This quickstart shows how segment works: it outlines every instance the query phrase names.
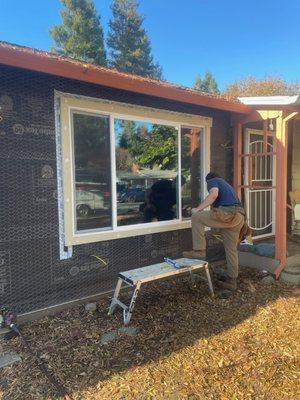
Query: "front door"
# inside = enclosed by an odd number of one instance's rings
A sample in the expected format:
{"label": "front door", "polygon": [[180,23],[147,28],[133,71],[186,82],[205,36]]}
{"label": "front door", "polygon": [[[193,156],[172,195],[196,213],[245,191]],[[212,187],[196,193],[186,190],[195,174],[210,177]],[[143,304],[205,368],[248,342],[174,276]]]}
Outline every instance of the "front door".
{"label": "front door", "polygon": [[[263,155],[264,151],[264,140],[263,131],[252,129],[246,129],[244,140],[244,154],[252,154],[255,156],[249,157],[244,157],[245,162],[244,167],[245,197],[245,203],[249,224],[253,232],[253,236],[258,238],[274,235],[275,229],[275,159],[274,155]],[[268,134],[267,145],[267,152],[270,153],[274,152],[274,137]]]}

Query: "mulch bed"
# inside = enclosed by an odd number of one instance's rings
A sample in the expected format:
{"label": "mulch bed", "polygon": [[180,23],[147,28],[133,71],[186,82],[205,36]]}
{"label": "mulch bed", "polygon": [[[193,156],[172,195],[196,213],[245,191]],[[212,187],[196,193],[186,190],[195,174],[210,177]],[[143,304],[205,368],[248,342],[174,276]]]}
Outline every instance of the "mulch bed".
{"label": "mulch bed", "polygon": [[[100,343],[103,333],[115,331],[122,326],[122,315],[118,309],[113,317],[107,317],[108,299],[102,299],[98,305],[98,311],[90,314],[81,306],[21,327],[23,334],[28,338],[32,347],[48,365],[50,371],[63,383],[73,400],[127,400],[170,399],[174,400],[239,399],[297,399],[299,392],[299,332],[300,324],[298,291],[279,282],[269,285],[263,284],[258,273],[245,269],[241,271],[239,290],[229,299],[210,299],[206,283],[200,281],[195,288],[186,279],[164,282],[146,287],[138,299],[131,323],[139,332],[133,336],[119,333],[116,340],[104,345]],[[21,355],[23,361],[0,371],[0,397],[4,400],[21,400],[60,399],[56,391],[41,373],[19,340],[15,338],[1,346],[14,349]]]}

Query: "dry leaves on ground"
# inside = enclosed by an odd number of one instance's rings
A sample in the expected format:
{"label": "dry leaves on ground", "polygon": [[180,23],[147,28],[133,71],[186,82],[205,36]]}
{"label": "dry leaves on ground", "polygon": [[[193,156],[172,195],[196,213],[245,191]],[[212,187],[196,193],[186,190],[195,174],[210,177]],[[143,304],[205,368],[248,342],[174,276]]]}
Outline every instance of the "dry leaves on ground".
{"label": "dry leaves on ground", "polygon": [[[165,282],[146,287],[138,299],[131,324],[139,329],[139,333],[134,336],[119,334],[116,340],[105,345],[100,344],[102,334],[117,330],[122,324],[121,312],[117,310],[113,317],[107,317],[108,299],[102,299],[98,305],[98,313],[89,313],[81,306],[24,326],[22,330],[34,349],[48,365],[53,374],[62,381],[74,400],[131,400],[170,399],[174,400],[239,399],[296,399],[299,392],[299,360],[297,356],[299,348],[298,334],[300,325],[297,292],[278,282],[272,285],[263,285],[255,272],[243,270],[240,279],[240,290],[228,300],[210,299],[205,283],[201,282],[193,289],[185,279]],[[4,345],[12,348],[21,354],[23,361],[1,371],[2,399],[7,400],[21,400],[58,399],[56,391],[43,376],[20,343],[16,338]]]}

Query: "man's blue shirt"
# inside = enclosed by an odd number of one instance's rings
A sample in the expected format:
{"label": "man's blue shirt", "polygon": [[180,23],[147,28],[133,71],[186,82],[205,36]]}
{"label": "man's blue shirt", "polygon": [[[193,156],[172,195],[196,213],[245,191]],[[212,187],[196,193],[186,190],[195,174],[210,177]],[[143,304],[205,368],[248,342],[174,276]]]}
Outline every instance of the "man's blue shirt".
{"label": "man's blue shirt", "polygon": [[224,179],[220,178],[213,178],[207,181],[207,190],[209,191],[213,188],[218,188],[219,190],[218,196],[217,198],[212,205],[214,208],[218,208],[220,206],[226,206],[241,205],[241,204],[232,186],[227,183]]}

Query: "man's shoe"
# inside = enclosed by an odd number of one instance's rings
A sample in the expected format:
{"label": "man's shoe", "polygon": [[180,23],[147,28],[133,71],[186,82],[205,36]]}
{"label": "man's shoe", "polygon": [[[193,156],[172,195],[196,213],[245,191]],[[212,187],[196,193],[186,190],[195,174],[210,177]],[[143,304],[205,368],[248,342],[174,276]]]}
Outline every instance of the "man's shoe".
{"label": "man's shoe", "polygon": [[217,282],[218,286],[224,289],[229,289],[227,290],[235,291],[237,288],[237,279],[235,278],[226,277],[226,279],[222,278],[222,280],[218,280]]}
{"label": "man's shoe", "polygon": [[197,259],[206,260],[206,255],[204,251],[194,250],[190,250],[192,251],[187,251],[183,252],[183,257],[188,258]]}

